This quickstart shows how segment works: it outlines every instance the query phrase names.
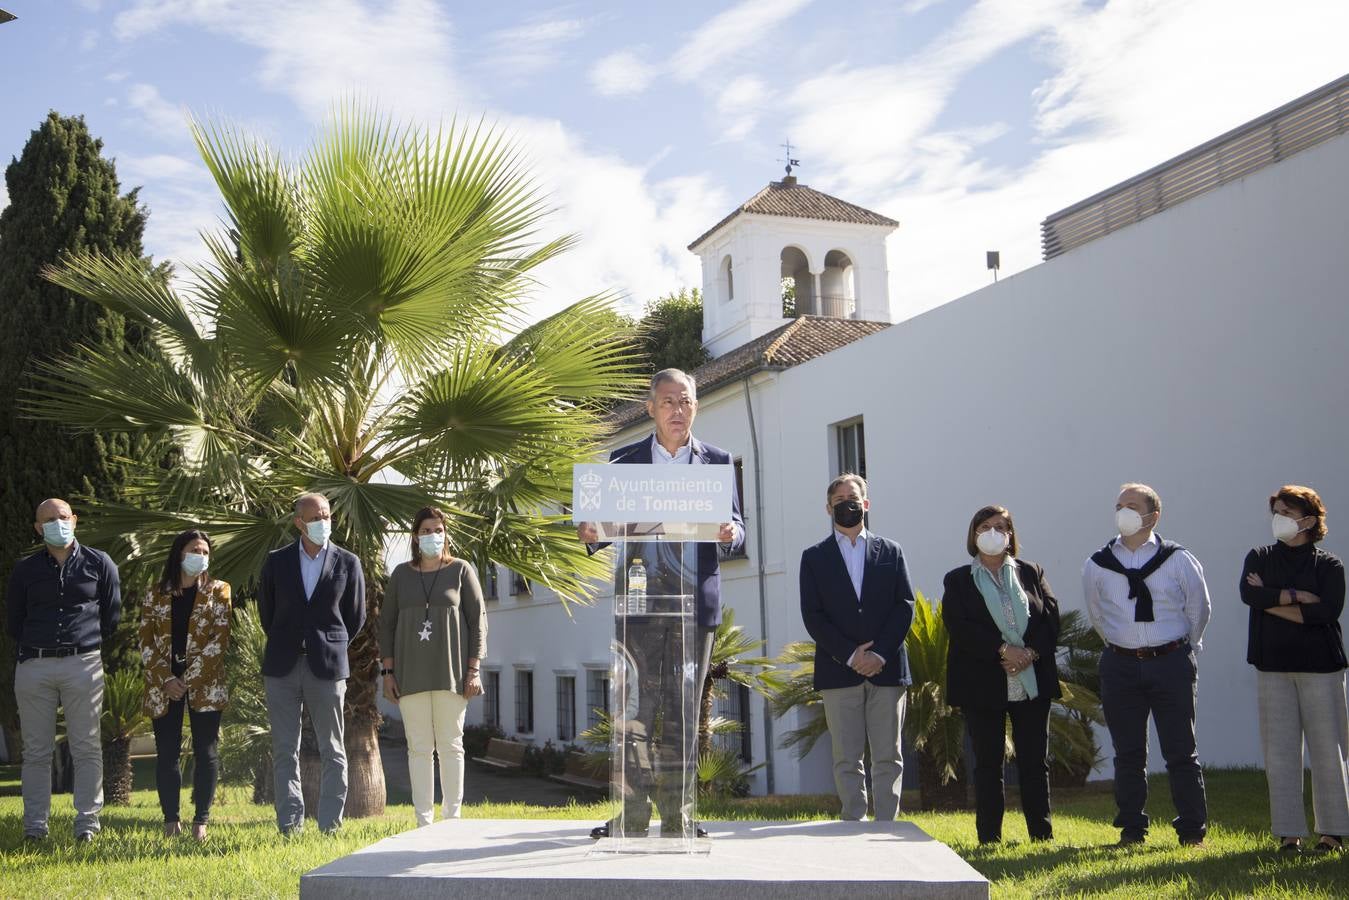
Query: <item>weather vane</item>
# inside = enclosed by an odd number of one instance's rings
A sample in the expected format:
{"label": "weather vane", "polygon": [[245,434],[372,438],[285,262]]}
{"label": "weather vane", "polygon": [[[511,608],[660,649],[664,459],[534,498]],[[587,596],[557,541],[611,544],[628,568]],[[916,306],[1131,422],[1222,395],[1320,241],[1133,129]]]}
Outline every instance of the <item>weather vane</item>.
{"label": "weather vane", "polygon": [[785,143],[778,146],[784,148],[786,156],[777,160],[777,161],[786,163],[785,170],[787,177],[792,177],[792,171],[793,167],[800,167],[800,160],[792,157],[792,146],[789,140]]}

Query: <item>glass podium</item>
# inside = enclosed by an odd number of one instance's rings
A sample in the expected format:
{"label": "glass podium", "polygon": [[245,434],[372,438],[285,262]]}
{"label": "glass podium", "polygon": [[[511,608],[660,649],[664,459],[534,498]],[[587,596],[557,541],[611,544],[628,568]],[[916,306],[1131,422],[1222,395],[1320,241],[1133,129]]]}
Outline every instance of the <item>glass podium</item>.
{"label": "glass podium", "polygon": [[612,536],[614,637],[612,643],[610,708],[612,716],[610,837],[598,840],[592,853],[709,853],[710,840],[696,838],[696,809],[698,786],[698,721],[701,690],[697,682],[700,649],[696,624],[697,542],[668,539],[672,536],[690,536],[688,526],[653,526],[618,526]]}

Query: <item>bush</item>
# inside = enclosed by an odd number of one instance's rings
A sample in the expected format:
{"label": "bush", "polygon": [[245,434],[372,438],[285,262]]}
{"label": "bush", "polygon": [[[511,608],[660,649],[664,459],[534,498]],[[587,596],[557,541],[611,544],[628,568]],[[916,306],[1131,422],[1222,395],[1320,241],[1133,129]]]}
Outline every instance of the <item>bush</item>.
{"label": "bush", "polygon": [[521,771],[525,774],[537,777],[546,777],[550,775],[559,775],[564,772],[567,754],[581,749],[575,744],[565,744],[559,747],[549,740],[542,747],[528,746],[525,751]]}
{"label": "bush", "polygon": [[465,725],[463,739],[465,757],[469,759],[478,758],[486,755],[489,742],[494,738],[504,738],[504,733],[498,726],[487,724]]}

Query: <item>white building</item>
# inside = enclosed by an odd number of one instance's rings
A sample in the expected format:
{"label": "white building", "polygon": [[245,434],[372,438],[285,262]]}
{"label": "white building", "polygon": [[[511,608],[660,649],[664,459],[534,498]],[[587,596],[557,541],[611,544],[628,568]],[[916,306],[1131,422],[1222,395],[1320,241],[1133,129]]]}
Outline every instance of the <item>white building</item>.
{"label": "white building", "polygon": [[[749,534],[744,558],[723,563],[723,600],[771,653],[806,636],[798,611],[797,580],[800,551],[829,533],[822,492],[834,473],[864,467],[871,487],[871,527],[904,546],[915,586],[935,601],[944,571],[967,561],[963,543],[970,515],[986,502],[1003,503],[1014,512],[1025,556],[1043,564],[1064,609],[1081,609],[1081,562],[1113,534],[1113,502],[1120,482],[1140,479],[1158,487],[1165,505],[1158,531],[1190,548],[1205,566],[1214,609],[1200,658],[1199,752],[1208,765],[1260,765],[1253,670],[1245,663],[1247,611],[1236,595],[1241,562],[1249,547],[1270,542],[1266,497],[1284,482],[1308,484],[1320,491],[1329,508],[1328,550],[1349,558],[1349,418],[1343,391],[1349,383],[1349,299],[1342,262],[1349,238],[1349,86],[1348,77],[1048,219],[1043,224],[1047,262],[914,318],[889,327],[883,241],[894,222],[853,206],[843,222],[816,213],[830,197],[790,183],[772,185],[693,243],[704,260],[705,340],[719,356],[699,370],[700,408],[695,434],[738,455]],[[602,696],[611,626],[607,597],[569,616],[554,598],[517,592],[504,580],[490,610],[488,677],[501,727],[540,742],[572,737]],[[771,751],[773,787],[777,792],[829,792],[832,785],[825,743],[800,763],[791,751]],[[797,297],[822,317],[782,320],[780,279],[796,275]],[[755,762],[767,758],[762,700],[748,700],[749,750]],[[613,443],[628,443],[648,430],[636,410],[629,410]],[[785,194],[811,203],[765,208]],[[800,723],[783,721],[772,724],[776,736]]]}

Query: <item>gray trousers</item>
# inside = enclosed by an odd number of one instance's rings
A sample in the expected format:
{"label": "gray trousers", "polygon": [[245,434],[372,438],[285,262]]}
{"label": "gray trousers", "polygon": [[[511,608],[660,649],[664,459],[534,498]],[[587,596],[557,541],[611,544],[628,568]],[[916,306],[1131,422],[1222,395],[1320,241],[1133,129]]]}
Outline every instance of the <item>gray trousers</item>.
{"label": "gray trousers", "polygon": [[1346,711],[1346,683],[1344,671],[1329,673],[1283,673],[1257,672],[1259,723],[1270,797],[1272,832],[1279,837],[1307,836],[1303,792],[1303,736],[1310,762],[1315,830],[1320,835],[1349,836],[1349,718]]}
{"label": "gray trousers", "polygon": [[22,732],[23,760],[21,775],[24,832],[28,835],[47,836],[52,790],[51,762],[54,751],[57,708],[63,706],[73,765],[74,834],[95,833],[100,830],[99,815],[103,805],[103,762],[100,729],[103,695],[104,673],[99,650],[85,654],[54,658],[29,659],[16,665],[15,690]]}
{"label": "gray trousers", "polygon": [[903,769],[901,738],[906,695],[904,686],[876,686],[865,680],[859,685],[846,688],[820,690],[832,744],[835,784],[842,806],[840,817],[845,820],[860,820],[866,815],[867,807],[863,760],[866,749],[870,749],[875,821],[892,821],[898,816]]}
{"label": "gray trousers", "polygon": [[271,729],[277,825],[282,834],[302,828],[305,812],[299,769],[299,755],[301,736],[301,706],[308,710],[314,729],[322,765],[317,820],[320,831],[332,831],[341,825],[347,791],[347,763],[344,745],[343,705],[346,681],[320,679],[311,672],[307,660],[302,657],[289,673],[281,677],[264,676],[267,706]]}

